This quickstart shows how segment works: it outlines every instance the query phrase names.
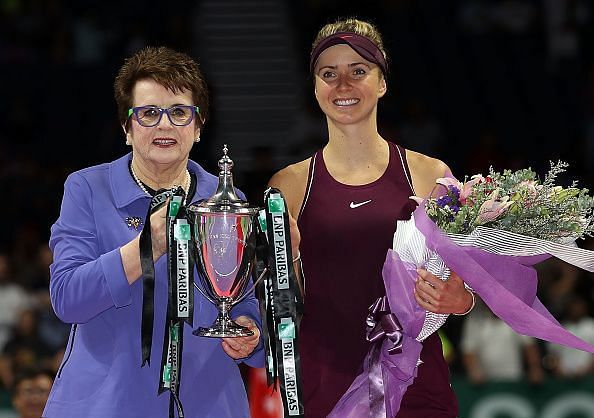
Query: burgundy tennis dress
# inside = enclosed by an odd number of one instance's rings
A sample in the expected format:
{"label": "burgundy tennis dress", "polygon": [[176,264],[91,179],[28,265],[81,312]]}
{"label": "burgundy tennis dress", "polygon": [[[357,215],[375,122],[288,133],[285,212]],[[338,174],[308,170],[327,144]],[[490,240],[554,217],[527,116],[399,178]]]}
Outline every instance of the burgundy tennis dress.
{"label": "burgundy tennis dress", "polygon": [[[365,320],[368,308],[375,299],[385,294],[381,271],[387,251],[391,246],[397,220],[409,219],[416,204],[409,199],[413,191],[404,149],[389,142],[390,155],[389,164],[384,174],[378,180],[366,185],[352,186],[339,183],[327,171],[322,152],[318,151],[312,159],[306,192],[298,220],[301,237],[300,251],[302,258],[305,286],[305,312],[301,324],[300,333],[305,409],[307,418],[326,417],[360,372],[363,360],[369,348],[365,335]],[[397,418],[455,418],[458,411],[457,401],[449,382],[449,369],[443,357],[440,338],[434,333],[424,341],[417,377],[404,396]]]}

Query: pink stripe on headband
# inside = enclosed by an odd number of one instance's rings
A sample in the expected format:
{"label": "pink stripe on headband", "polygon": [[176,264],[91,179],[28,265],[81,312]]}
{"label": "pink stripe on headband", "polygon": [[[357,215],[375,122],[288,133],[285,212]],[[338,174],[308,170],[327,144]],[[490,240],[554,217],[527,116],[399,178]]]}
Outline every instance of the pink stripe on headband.
{"label": "pink stripe on headband", "polygon": [[356,52],[366,60],[379,66],[384,76],[387,75],[387,62],[379,48],[369,39],[353,32],[338,32],[323,39],[315,48],[312,52],[310,58],[310,73],[313,74],[315,66],[319,57],[323,51],[332,46],[339,44],[347,44]]}

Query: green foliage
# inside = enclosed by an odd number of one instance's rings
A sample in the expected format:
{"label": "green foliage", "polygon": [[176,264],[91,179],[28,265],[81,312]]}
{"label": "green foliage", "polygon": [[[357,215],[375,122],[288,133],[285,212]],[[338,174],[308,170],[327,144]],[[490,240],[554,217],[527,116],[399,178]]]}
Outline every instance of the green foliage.
{"label": "green foliage", "polygon": [[542,183],[535,172],[530,169],[523,169],[515,171],[505,170],[501,173],[495,172],[491,166],[488,176],[477,175],[461,183],[453,179],[438,179],[438,183],[447,186],[446,194],[438,198],[427,199],[426,210],[428,215],[440,228],[449,233],[468,234],[479,225],[557,242],[564,242],[593,235],[594,230],[593,219],[594,198],[588,195],[588,189],[579,189],[575,181],[570,187],[562,187],[555,184],[558,175],[566,170],[568,164],[560,161],[552,164]]}

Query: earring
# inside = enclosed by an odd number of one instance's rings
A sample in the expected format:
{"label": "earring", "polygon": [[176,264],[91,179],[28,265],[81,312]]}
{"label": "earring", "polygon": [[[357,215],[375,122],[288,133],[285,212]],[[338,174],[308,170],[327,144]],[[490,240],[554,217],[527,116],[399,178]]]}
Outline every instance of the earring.
{"label": "earring", "polygon": [[200,141],[200,136],[199,136],[197,137],[196,137],[194,141],[195,143],[199,143]]}
{"label": "earring", "polygon": [[131,141],[130,134],[126,134],[126,139],[125,144],[129,146],[131,145]]}

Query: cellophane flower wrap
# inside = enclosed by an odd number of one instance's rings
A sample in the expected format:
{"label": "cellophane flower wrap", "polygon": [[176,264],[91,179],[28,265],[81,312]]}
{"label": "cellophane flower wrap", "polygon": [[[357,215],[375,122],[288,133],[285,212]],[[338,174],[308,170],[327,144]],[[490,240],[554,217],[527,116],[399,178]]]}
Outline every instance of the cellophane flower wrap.
{"label": "cellophane flower wrap", "polygon": [[[413,198],[419,203],[410,220],[397,222],[392,249],[388,250],[383,270],[386,295],[380,315],[375,307],[368,320],[368,331],[382,329],[385,337],[372,344],[363,364],[363,370],[337,404],[328,417],[394,417],[398,411],[403,395],[416,376],[422,341],[442,326],[448,316],[427,312],[417,304],[414,295],[417,268],[424,268],[446,281],[452,268],[495,314],[518,333],[593,353],[594,347],[565,330],[536,297],[537,277],[534,265],[552,256],[594,273],[594,252],[579,248],[574,241],[594,233],[593,215],[594,201],[586,189],[578,188],[575,182],[568,188],[555,185],[557,177],[567,168],[566,162],[553,163],[543,181],[530,169],[496,172],[491,168],[487,176],[476,175],[461,182],[452,177],[438,178],[439,196],[426,199]],[[385,316],[392,316],[391,321],[384,321]]]}

